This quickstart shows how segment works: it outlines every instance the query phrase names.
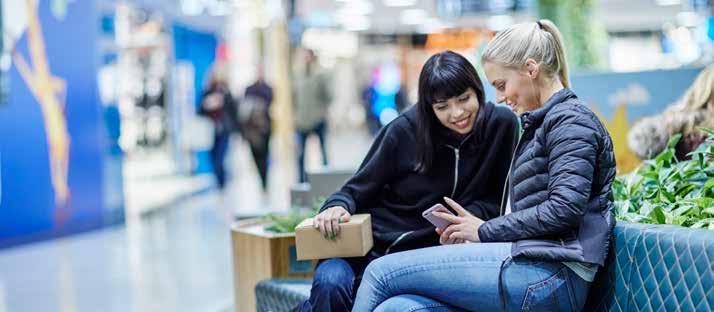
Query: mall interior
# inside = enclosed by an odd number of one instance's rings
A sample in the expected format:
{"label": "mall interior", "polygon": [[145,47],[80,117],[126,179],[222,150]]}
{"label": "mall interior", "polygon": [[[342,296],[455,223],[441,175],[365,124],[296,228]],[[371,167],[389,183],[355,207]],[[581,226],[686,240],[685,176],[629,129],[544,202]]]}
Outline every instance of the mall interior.
{"label": "mall interior", "polygon": [[[283,278],[304,279],[300,292],[309,294],[313,262],[295,259],[294,228],[283,224],[307,217],[356,172],[378,133],[418,101],[419,75],[427,58],[447,49],[465,56],[484,80],[486,101],[497,102],[497,91],[486,81],[480,58],[491,38],[512,25],[550,19],[560,28],[565,43],[572,89],[600,119],[612,138],[619,177],[653,177],[670,186],[676,170],[691,168],[685,160],[696,145],[680,156],[680,144],[669,139],[709,133],[712,138],[699,140],[702,153],[698,169],[676,177],[693,183],[668,196],[663,185],[656,204],[637,202],[630,184],[623,188],[633,198],[617,199],[618,221],[687,229],[705,251],[694,259],[695,276],[680,272],[690,287],[675,283],[656,286],[644,304],[641,292],[630,296],[628,309],[618,303],[616,311],[710,311],[714,306],[714,143],[714,91],[714,0],[17,0],[0,1],[0,311],[285,311],[264,298],[281,295],[259,293],[261,281]],[[675,110],[692,94],[705,95],[695,112]],[[305,112],[295,107],[299,101],[321,102]],[[649,260],[655,273],[673,266]],[[673,165],[656,173],[642,171],[655,165],[659,167]],[[664,252],[664,260],[676,257],[676,252]],[[244,230],[259,225],[260,233]],[[615,297],[625,291],[615,287]]]}

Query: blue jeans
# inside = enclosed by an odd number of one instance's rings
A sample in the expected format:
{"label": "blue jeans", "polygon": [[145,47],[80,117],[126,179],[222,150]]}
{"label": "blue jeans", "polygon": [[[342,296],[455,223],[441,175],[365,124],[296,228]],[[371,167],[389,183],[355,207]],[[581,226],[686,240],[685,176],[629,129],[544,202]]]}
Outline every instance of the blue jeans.
{"label": "blue jeans", "polygon": [[214,174],[218,183],[219,189],[223,190],[226,184],[226,177],[225,160],[227,153],[229,145],[230,137],[230,132],[221,131],[217,130],[214,139],[213,147],[210,151],[211,160]]}
{"label": "blue jeans", "polygon": [[465,244],[433,247],[396,253],[379,258],[368,265],[357,293],[353,311],[474,311],[529,311],[579,311],[583,306],[590,285],[561,263],[520,259],[510,260],[511,243],[472,243]]}
{"label": "blue jeans", "polygon": [[337,258],[320,261],[315,270],[314,275],[310,298],[298,306],[296,310],[302,312],[306,312],[317,311],[321,312],[340,311],[351,311],[357,287],[359,286],[362,275],[370,260],[375,258],[371,253],[364,257],[346,258]]}

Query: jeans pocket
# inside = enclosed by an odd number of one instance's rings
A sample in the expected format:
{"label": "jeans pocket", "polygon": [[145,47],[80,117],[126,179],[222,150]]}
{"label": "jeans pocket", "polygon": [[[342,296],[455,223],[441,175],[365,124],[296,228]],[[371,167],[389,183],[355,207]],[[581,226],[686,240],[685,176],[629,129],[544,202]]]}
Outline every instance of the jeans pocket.
{"label": "jeans pocket", "polygon": [[526,291],[522,306],[522,311],[573,311],[574,309],[571,301],[571,297],[566,269],[566,267],[562,267],[553,275],[540,282],[529,285]]}

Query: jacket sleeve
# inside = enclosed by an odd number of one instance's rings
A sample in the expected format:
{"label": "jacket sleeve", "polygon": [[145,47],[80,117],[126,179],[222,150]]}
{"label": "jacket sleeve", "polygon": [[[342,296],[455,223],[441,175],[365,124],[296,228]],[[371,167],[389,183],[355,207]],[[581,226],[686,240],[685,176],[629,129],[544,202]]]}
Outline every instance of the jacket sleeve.
{"label": "jacket sleeve", "polygon": [[488,189],[483,196],[464,207],[475,216],[485,221],[498,217],[500,215],[501,205],[506,178],[519,134],[519,129],[517,117],[513,114],[509,112],[504,118],[495,119],[497,134],[493,137],[491,145],[496,146],[497,152],[491,167],[492,172],[490,181],[486,184]]}
{"label": "jacket sleeve", "polygon": [[351,214],[355,214],[358,208],[363,208],[365,204],[377,197],[384,187],[394,175],[395,169],[395,155],[397,143],[395,133],[397,127],[391,124],[382,129],[377,136],[355,175],[347,181],[345,185],[337,192],[328,197],[320,210],[323,211],[332,206],[343,206]]}
{"label": "jacket sleeve", "polygon": [[546,147],[548,151],[548,171],[549,175],[548,190],[548,199],[536,206],[515,212],[489,221],[482,225],[479,230],[479,237],[482,242],[513,241],[559,234],[577,226],[585,212],[589,200],[596,161],[596,157],[599,144],[597,127],[594,121],[588,116],[571,112],[564,112],[554,117],[552,121],[546,121]]}

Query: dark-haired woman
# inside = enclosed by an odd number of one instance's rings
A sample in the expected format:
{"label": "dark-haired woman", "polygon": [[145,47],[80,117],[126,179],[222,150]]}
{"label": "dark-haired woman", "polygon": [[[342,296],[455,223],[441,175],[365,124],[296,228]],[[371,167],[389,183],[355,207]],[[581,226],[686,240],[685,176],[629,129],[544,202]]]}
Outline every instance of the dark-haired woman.
{"label": "dark-haired woman", "polygon": [[[448,197],[460,203],[472,214],[486,220],[497,217],[506,176],[517,137],[517,117],[506,108],[485,101],[483,84],[471,63],[461,55],[447,51],[432,56],[425,64],[419,78],[419,102],[381,130],[357,172],[342,188],[327,199],[316,219],[315,225],[328,238],[339,234],[340,223],[348,221],[351,215],[357,213],[371,213],[375,246],[365,257],[330,259],[320,262],[316,269],[310,299],[300,306],[300,311],[347,311],[351,309],[364,269],[371,261],[387,254],[408,250],[439,245],[439,237],[430,223],[422,217],[422,212]],[[454,240],[449,243],[460,243],[464,240]]]}

